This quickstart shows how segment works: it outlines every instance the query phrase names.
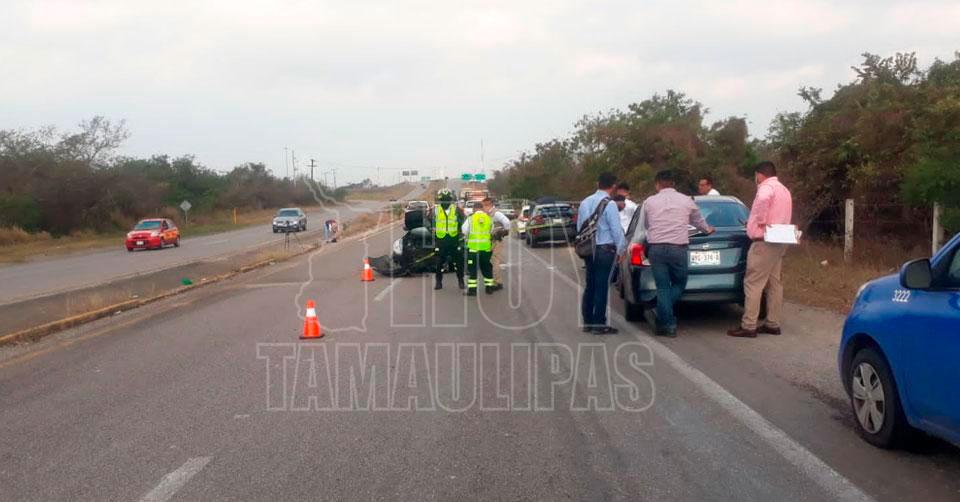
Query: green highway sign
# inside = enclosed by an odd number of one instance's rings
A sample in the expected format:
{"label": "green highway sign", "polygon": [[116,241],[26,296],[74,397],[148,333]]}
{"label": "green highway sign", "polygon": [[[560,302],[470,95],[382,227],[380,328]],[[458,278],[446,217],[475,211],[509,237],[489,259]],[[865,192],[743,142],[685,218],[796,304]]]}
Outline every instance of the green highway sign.
{"label": "green highway sign", "polygon": [[477,181],[483,181],[486,179],[486,175],[482,173],[477,173],[479,174],[476,174],[472,177]]}
{"label": "green highway sign", "polygon": [[465,181],[469,181],[473,179],[473,175],[472,175],[468,173],[463,173],[461,177],[462,180]]}

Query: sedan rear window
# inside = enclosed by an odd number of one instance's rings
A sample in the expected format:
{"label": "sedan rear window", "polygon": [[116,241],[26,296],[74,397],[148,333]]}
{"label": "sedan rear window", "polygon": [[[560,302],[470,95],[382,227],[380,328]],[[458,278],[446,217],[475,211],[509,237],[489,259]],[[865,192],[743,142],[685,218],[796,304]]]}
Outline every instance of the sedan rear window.
{"label": "sedan rear window", "polygon": [[546,217],[573,217],[573,212],[571,206],[549,206],[538,209],[538,215]]}
{"label": "sedan rear window", "polygon": [[278,216],[299,216],[299,212],[296,210],[283,210],[279,211]]}
{"label": "sedan rear window", "polygon": [[698,201],[697,203],[703,216],[709,225],[716,227],[741,227],[745,226],[750,213],[744,205],[733,202]]}
{"label": "sedan rear window", "polygon": [[162,226],[160,221],[141,221],[133,228],[136,230],[145,230],[158,229]]}

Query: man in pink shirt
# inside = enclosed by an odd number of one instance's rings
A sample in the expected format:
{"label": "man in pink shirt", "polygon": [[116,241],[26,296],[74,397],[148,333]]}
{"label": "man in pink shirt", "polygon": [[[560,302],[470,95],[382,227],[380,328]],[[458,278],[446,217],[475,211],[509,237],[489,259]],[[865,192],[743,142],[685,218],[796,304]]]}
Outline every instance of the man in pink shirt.
{"label": "man in pink shirt", "polygon": [[[759,333],[777,335],[781,333],[780,323],[783,301],[783,289],[781,279],[782,262],[787,245],[764,242],[765,231],[768,225],[779,224],[790,224],[792,216],[792,198],[790,192],[777,178],[775,165],[771,162],[765,161],[758,164],[754,169],[758,187],[747,224],[747,234],[754,241],[748,253],[744,284],[745,304],[740,328],[727,331],[729,336],[754,338]],[[765,324],[758,326],[758,320],[762,295],[766,295],[767,317]]]}

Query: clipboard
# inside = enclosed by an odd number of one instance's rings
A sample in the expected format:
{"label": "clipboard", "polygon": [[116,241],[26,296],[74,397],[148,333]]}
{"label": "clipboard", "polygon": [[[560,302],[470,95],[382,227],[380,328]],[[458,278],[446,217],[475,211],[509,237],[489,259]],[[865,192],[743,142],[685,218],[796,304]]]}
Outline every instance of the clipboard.
{"label": "clipboard", "polygon": [[768,243],[784,244],[788,244],[797,245],[802,234],[795,225],[781,224],[774,224],[766,226],[764,233],[764,241]]}

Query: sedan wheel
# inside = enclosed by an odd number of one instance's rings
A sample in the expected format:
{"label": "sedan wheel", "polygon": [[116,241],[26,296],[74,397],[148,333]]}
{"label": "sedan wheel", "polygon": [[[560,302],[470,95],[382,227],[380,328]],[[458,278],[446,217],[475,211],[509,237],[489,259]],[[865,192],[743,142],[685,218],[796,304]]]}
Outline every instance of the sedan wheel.
{"label": "sedan wheel", "polygon": [[875,446],[883,448],[892,448],[906,444],[913,434],[914,429],[908,423],[902,407],[893,374],[886,360],[876,347],[866,347],[856,353],[849,367],[846,385],[849,392],[852,410],[856,418],[857,429],[863,439]]}
{"label": "sedan wheel", "polygon": [[851,390],[854,410],[860,426],[868,433],[875,434],[882,428],[886,411],[886,404],[883,386],[875,369],[867,362],[861,362],[854,371]]}

